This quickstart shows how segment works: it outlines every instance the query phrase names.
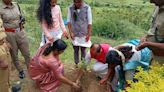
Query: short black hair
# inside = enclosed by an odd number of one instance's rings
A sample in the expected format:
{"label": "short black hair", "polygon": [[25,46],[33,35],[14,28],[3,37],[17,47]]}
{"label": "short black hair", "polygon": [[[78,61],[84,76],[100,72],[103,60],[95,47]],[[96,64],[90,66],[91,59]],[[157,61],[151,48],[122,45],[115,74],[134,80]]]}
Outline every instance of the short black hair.
{"label": "short black hair", "polygon": [[121,58],[117,52],[113,50],[112,50],[108,52],[106,56],[106,63],[109,64],[118,64],[116,65],[122,64],[122,62]]}
{"label": "short black hair", "polygon": [[90,48],[93,48],[95,46],[93,45],[98,45],[98,48],[96,48],[96,53],[100,53],[101,49],[101,45],[97,43],[93,43]]}

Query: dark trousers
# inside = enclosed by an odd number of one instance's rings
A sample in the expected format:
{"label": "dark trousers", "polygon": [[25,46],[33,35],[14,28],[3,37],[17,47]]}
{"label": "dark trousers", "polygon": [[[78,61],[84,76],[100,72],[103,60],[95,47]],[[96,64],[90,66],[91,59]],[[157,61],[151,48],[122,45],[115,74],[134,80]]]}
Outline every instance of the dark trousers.
{"label": "dark trousers", "polygon": [[79,62],[79,49],[81,49],[81,60],[85,58],[86,52],[86,47],[74,46],[73,45],[74,53],[74,60],[75,64],[78,64]]}

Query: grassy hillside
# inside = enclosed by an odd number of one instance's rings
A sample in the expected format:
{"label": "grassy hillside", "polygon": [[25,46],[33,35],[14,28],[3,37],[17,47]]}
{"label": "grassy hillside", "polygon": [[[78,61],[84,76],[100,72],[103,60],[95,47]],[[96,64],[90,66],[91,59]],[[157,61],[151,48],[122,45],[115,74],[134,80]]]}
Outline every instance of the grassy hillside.
{"label": "grassy hillside", "polygon": [[[92,42],[98,42],[103,43],[105,42],[110,43],[114,46],[124,42],[128,40],[128,39],[139,38],[148,30],[150,22],[150,18],[153,8],[153,6],[149,3],[142,0],[91,0],[86,0],[87,3],[92,7],[93,19]],[[23,9],[25,17],[26,17],[26,22],[25,29],[29,39],[30,43],[30,51],[32,55],[36,52],[36,50],[39,46],[39,45],[41,38],[41,29],[36,17],[36,11],[38,7],[39,0],[14,0],[19,2],[22,9]],[[62,58],[65,61],[73,61],[73,53],[72,46],[70,40],[66,40],[69,46]],[[62,9],[63,19],[66,20],[67,14],[67,6],[71,4],[72,0],[57,0],[60,5]]]}
{"label": "grassy hillside", "polygon": [[[151,19],[151,15],[153,11],[153,5],[148,2],[150,0],[84,0],[91,6],[92,10],[93,18],[92,37],[91,39],[94,44],[94,42],[99,43],[108,43],[114,46],[121,44],[125,42],[130,39],[139,38],[146,33],[149,28],[150,23]],[[131,82],[130,81],[131,87],[126,88],[128,92],[164,92],[163,80],[164,76],[164,65],[162,68],[156,65],[150,68],[152,69],[148,72],[144,72],[140,67],[139,70],[140,72],[136,74],[135,78],[136,78],[140,81],[135,83]],[[29,39],[30,45],[30,51],[32,57],[36,52],[39,46],[41,38],[41,29],[40,25],[37,20],[36,15],[36,11],[38,7],[39,0],[14,0],[19,2],[22,9],[26,18],[26,22],[25,29]],[[68,47],[66,51],[62,54],[61,58],[65,66],[65,75],[72,80],[76,79],[74,78],[77,73],[76,71],[72,70],[74,63],[73,54],[73,50],[72,45],[70,40],[68,40],[64,39],[68,45]],[[83,91],[86,92],[103,92],[105,91],[100,91],[98,90],[100,87],[97,80],[95,79],[94,75],[89,75],[88,77],[87,73],[82,80],[82,84],[87,91]],[[61,7],[64,21],[65,19],[66,21],[67,13],[67,9],[73,0],[58,0],[58,3]],[[11,76],[11,83],[13,83],[17,80],[19,80],[17,76],[17,72],[14,67],[12,67]],[[30,89],[29,85],[27,84],[29,80],[25,79],[22,86],[23,90],[22,92],[29,92],[28,89]],[[71,91],[69,86],[63,85],[65,86],[61,86],[61,90],[58,91],[60,92],[73,92]],[[102,85],[101,88],[103,88]],[[89,87],[87,86],[90,85]]]}
{"label": "grassy hillside", "polygon": [[[92,7],[93,21],[92,34],[91,41],[97,43],[108,43],[114,46],[121,44],[129,40],[130,39],[139,38],[145,34],[149,28],[151,19],[151,15],[153,11],[153,5],[148,2],[150,0],[84,0]],[[39,46],[41,39],[41,35],[42,33],[40,25],[37,20],[36,13],[38,6],[39,0],[13,0],[19,2],[20,5],[23,11],[26,18],[25,30],[28,36],[30,44],[30,51],[32,57],[36,52]],[[158,66],[156,67],[152,67],[152,71],[148,72],[144,72],[140,70],[139,74],[136,75],[136,78],[141,82],[131,83],[132,88],[128,88],[126,89],[130,92],[138,92],[139,88],[141,92],[164,92],[163,81],[164,76],[163,72],[164,70],[164,66],[160,68]],[[64,39],[68,45],[68,47],[66,51],[62,54],[61,58],[65,66],[66,74],[72,81],[75,76],[73,76],[77,73],[72,73],[70,72],[74,64],[72,43],[69,38],[69,40]],[[94,76],[88,77],[89,79],[85,76],[86,79],[82,80],[84,84],[84,86],[88,86],[85,88],[89,88],[88,85],[92,85],[95,84],[98,86],[94,86],[90,88],[97,90],[95,91],[86,91],[89,92],[101,92],[96,89],[96,88],[100,87],[96,79],[91,78]],[[58,0],[58,3],[61,7],[64,21],[67,17],[67,10],[68,6],[72,3],[73,0]],[[19,80],[16,73],[15,67],[12,67],[11,76],[11,83],[16,81],[17,79]],[[26,84],[28,80],[24,80],[23,87],[23,91],[21,92],[29,92],[28,89],[27,84]],[[68,92],[67,86],[62,88],[66,91],[58,91],[61,92]],[[94,83],[92,84],[88,84],[92,82]],[[141,77],[141,76],[141,75],[145,77]],[[161,88],[163,89],[159,89],[159,87]],[[146,89],[147,91],[144,90]]]}

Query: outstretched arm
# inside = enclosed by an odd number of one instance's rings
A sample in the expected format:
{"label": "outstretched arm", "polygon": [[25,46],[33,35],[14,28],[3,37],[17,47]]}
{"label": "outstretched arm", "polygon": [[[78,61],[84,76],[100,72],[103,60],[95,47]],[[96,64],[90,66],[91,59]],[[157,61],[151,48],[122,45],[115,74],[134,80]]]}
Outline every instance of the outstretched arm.
{"label": "outstretched arm", "polygon": [[76,83],[79,84],[80,84],[80,81],[82,77],[83,76],[85,71],[84,72],[84,68],[83,70],[82,68],[78,70],[78,74],[76,79]]}
{"label": "outstretched arm", "polygon": [[72,32],[72,28],[71,21],[72,21],[70,8],[68,8],[67,18],[68,28],[71,39],[74,40],[74,33]]}
{"label": "outstretched arm", "polygon": [[80,88],[77,83],[73,82],[64,76],[62,75],[58,75],[57,78],[59,80],[63,83],[67,84],[77,89],[79,89]]}
{"label": "outstretched arm", "polygon": [[86,42],[88,42],[90,38],[92,31],[92,14],[91,7],[89,7],[87,13],[88,11],[88,16],[87,14],[88,20],[88,32],[86,36]]}
{"label": "outstretched arm", "polygon": [[67,39],[68,39],[68,36],[66,28],[63,20],[61,10],[59,6],[59,12],[60,10],[59,17],[60,26],[63,32],[64,37]]}
{"label": "outstretched arm", "polygon": [[105,77],[101,80],[100,80],[99,84],[100,82],[100,86],[101,85],[105,84],[108,80],[111,81],[112,81],[113,78],[115,73],[115,66],[114,65],[110,65],[108,68],[108,72]]}
{"label": "outstretched arm", "polygon": [[145,48],[146,47],[150,48],[148,49],[156,48],[162,50],[164,50],[164,43],[150,42],[145,42],[141,43],[139,46],[138,45],[136,49],[139,50],[141,50]]}
{"label": "outstretched arm", "polygon": [[62,70],[63,65],[61,64],[60,63],[60,68],[59,66],[59,64],[56,63],[57,61],[53,62],[48,62],[47,64],[48,66],[54,74],[57,79],[63,83],[67,84],[78,90],[79,88],[80,90],[80,88],[77,83],[74,82],[65,77],[61,72],[60,69],[58,69],[61,68]]}

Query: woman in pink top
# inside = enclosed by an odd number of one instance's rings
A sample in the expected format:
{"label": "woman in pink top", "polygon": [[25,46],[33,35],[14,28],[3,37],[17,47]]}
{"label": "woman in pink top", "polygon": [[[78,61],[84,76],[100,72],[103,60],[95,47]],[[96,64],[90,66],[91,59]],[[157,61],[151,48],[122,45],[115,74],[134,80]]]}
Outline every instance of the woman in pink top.
{"label": "woman in pink top", "polygon": [[29,65],[29,74],[33,81],[34,80],[36,84],[36,85],[39,90],[39,92],[56,92],[57,88],[60,86],[61,82],[65,83],[72,86],[74,88],[78,90],[80,88],[77,83],[73,82],[65,77],[64,76],[64,69],[63,65],[60,60],[59,57],[59,55],[63,53],[67,46],[64,41],[63,41],[59,39],[55,41],[51,47],[51,45],[50,43],[46,44],[40,48],[38,52],[33,58]]}
{"label": "woman in pink top", "polygon": [[57,0],[40,0],[40,5],[37,12],[37,16],[41,25],[43,32],[42,37],[42,41],[40,45],[41,46],[42,46],[46,43],[49,42],[53,42],[58,39],[62,39],[61,38],[64,33],[64,35],[67,39],[68,37],[64,23],[62,17],[61,10],[59,5],[57,5]]}

